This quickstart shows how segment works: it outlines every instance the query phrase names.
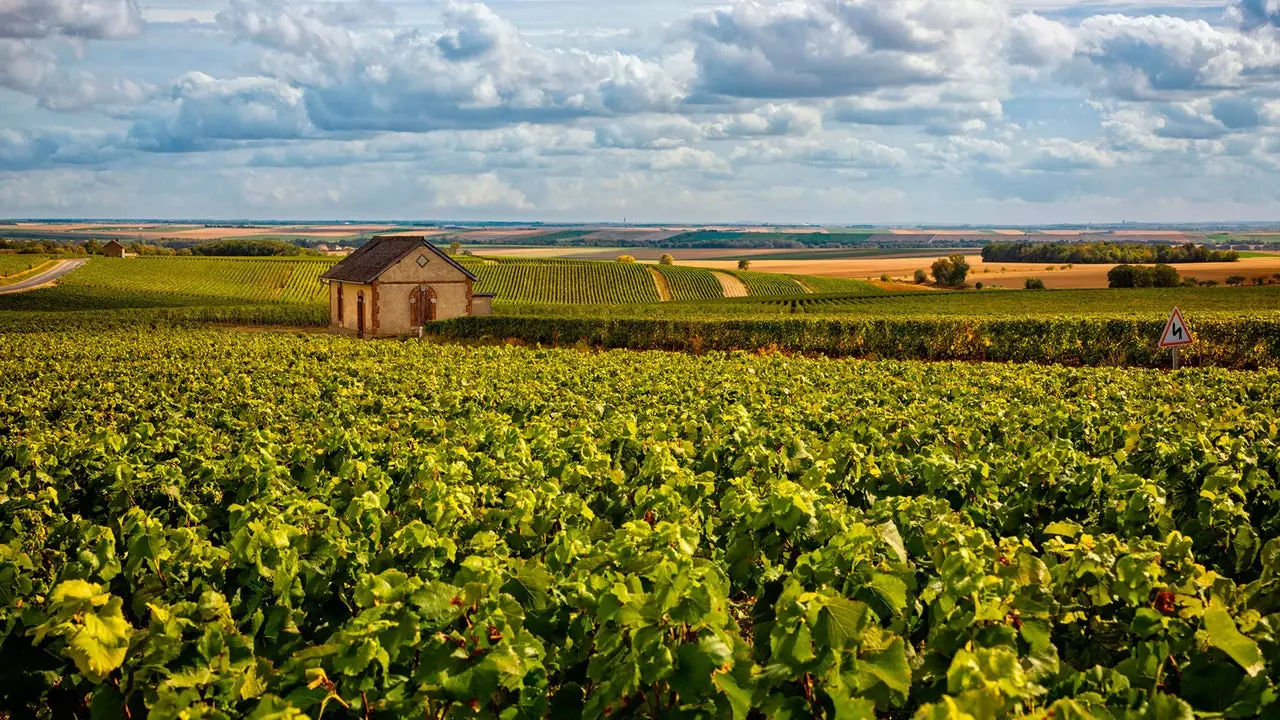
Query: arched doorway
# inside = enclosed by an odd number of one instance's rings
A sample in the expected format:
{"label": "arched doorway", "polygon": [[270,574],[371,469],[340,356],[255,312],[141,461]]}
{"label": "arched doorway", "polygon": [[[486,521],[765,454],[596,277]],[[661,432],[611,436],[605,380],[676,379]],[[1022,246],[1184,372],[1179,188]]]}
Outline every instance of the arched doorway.
{"label": "arched doorway", "polygon": [[437,294],[431,286],[419,286],[411,290],[409,300],[411,327],[420,327],[436,319],[437,315]]}
{"label": "arched doorway", "polygon": [[357,334],[359,339],[364,339],[365,335],[365,297],[363,292],[358,292],[357,297]]}

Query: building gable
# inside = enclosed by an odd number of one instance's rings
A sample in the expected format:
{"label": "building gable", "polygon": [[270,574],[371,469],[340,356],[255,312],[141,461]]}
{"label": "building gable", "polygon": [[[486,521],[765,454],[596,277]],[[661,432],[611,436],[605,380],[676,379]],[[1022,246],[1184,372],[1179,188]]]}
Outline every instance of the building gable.
{"label": "building gable", "polygon": [[[463,277],[458,279],[478,280],[475,276],[446,254],[432,245],[422,236],[380,236],[372,239],[322,275],[321,279],[345,282],[367,284],[376,280],[383,281],[382,275],[407,257],[417,264],[420,257],[427,261],[417,266],[422,269],[441,264],[446,265]],[[439,272],[432,267],[431,273]],[[415,280],[403,280],[410,283]]]}
{"label": "building gable", "polygon": [[423,247],[418,250],[410,252],[394,263],[379,275],[376,282],[381,284],[392,283],[416,283],[471,282],[474,277],[458,264],[442,258],[427,247]]}

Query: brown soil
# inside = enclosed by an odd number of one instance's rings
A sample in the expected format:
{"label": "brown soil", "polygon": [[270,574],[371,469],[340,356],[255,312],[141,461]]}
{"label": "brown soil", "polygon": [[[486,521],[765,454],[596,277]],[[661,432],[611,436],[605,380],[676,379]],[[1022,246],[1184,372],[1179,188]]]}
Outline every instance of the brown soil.
{"label": "brown soil", "polygon": [[[720,272],[714,272],[713,274],[720,283],[723,289],[723,293],[725,298],[740,297],[747,297],[749,293],[745,285],[737,278],[731,275]],[[734,266],[736,269],[736,262]]]}
{"label": "brown soil", "polygon": [[654,279],[661,302],[668,302],[674,300],[666,279],[656,268],[649,268],[650,273]]}

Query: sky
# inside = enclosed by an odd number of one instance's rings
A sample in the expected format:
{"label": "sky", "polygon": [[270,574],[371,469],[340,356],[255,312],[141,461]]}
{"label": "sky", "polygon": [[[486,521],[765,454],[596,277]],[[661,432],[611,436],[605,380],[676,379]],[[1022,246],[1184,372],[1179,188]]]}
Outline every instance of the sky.
{"label": "sky", "polygon": [[1017,224],[1280,220],[1280,0],[1090,0],[741,0],[725,3],[664,0],[553,0],[300,2],[289,0],[0,0],[0,217],[485,220],[630,223]]}

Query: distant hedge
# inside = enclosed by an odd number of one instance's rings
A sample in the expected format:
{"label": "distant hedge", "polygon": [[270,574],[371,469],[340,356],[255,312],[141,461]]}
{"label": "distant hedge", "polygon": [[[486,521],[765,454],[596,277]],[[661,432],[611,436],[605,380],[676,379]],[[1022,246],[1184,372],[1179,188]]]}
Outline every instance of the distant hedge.
{"label": "distant hedge", "polygon": [[1142,264],[1165,263],[1236,262],[1240,255],[1234,250],[1215,250],[1191,243],[1177,245],[1103,242],[1057,243],[1040,243],[1024,242],[987,244],[982,250],[983,262],[1021,262],[1098,264],[1137,263]]}
{"label": "distant hedge", "polygon": [[[1165,367],[1170,355],[1157,347],[1163,320],[1091,318],[1042,318],[988,319],[947,317],[882,319],[811,319],[797,318],[754,320],[599,319],[492,317],[459,318],[434,324],[429,330],[436,338],[498,341],[511,340],[547,345],[687,351],[768,349],[842,357],[953,361],[999,361],[1075,365]],[[1252,319],[1188,317],[1198,343],[1182,351],[1182,365],[1247,369],[1280,366],[1280,317]]]}

